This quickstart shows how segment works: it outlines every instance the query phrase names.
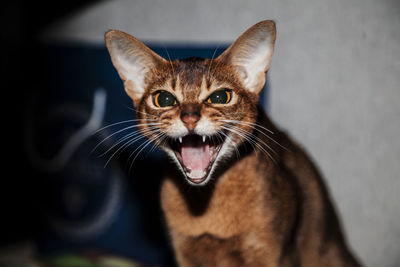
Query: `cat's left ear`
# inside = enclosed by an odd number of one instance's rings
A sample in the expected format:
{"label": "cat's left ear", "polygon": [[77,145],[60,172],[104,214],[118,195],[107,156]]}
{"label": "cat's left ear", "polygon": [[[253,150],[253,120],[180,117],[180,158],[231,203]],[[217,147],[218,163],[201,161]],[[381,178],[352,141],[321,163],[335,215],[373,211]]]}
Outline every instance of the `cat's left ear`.
{"label": "cat's left ear", "polygon": [[274,21],[268,20],[264,21],[261,21],[250,28],[245,32],[226,50],[216,59],[221,60],[233,66],[240,76],[245,87],[253,93],[258,94],[262,89],[265,83],[266,73],[270,65],[274,49],[274,45],[276,37],[276,29]]}
{"label": "cat's left ear", "polygon": [[113,64],[117,70],[120,77],[124,82],[125,91],[126,91],[133,101],[136,106],[142,97],[146,87],[146,77],[150,72],[154,68],[159,64],[163,64],[166,60],[159,56],[144,44],[129,34],[115,30],[110,30],[105,35],[106,45],[110,54]]}

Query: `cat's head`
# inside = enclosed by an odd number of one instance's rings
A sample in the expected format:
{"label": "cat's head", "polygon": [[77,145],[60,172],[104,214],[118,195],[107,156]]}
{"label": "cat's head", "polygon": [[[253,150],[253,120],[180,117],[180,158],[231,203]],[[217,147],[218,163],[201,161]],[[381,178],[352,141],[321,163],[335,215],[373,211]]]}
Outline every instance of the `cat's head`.
{"label": "cat's head", "polygon": [[258,95],[263,88],[273,52],[275,39],[275,23],[271,21],[262,21],[247,30],[226,50],[218,57],[214,59],[191,58],[180,60],[169,61],[159,56],[138,40],[123,32],[112,30],[105,34],[106,44],[113,63],[123,81],[127,93],[133,101],[139,121],[138,127],[142,133],[173,158],[189,183],[193,185],[204,185],[209,181],[216,166],[221,159],[233,156],[238,145],[244,141],[247,134],[252,132],[257,115]]}

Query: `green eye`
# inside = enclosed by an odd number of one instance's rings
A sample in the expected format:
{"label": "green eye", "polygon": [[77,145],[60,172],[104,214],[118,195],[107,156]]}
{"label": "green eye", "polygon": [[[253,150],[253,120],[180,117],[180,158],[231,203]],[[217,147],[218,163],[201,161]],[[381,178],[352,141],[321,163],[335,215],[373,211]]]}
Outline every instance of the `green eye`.
{"label": "green eye", "polygon": [[222,104],[226,104],[230,102],[232,93],[231,90],[226,89],[216,90],[213,94],[211,94],[207,100],[207,103]]}
{"label": "green eye", "polygon": [[157,92],[153,95],[153,102],[156,107],[162,107],[175,106],[177,103],[176,99],[171,93],[162,90]]}

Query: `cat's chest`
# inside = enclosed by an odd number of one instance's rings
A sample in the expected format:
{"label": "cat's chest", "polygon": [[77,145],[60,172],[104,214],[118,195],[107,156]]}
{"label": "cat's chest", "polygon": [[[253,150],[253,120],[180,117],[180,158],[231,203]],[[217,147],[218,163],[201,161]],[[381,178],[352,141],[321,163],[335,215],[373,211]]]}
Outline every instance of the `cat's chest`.
{"label": "cat's chest", "polygon": [[224,174],[212,190],[205,190],[189,189],[184,187],[180,187],[172,180],[166,179],[163,184],[161,194],[162,207],[169,227],[172,230],[188,236],[196,236],[204,234],[211,234],[223,238],[228,238],[240,234],[251,229],[265,226],[269,218],[265,205],[265,185],[255,168],[248,163],[244,162],[233,167]]}

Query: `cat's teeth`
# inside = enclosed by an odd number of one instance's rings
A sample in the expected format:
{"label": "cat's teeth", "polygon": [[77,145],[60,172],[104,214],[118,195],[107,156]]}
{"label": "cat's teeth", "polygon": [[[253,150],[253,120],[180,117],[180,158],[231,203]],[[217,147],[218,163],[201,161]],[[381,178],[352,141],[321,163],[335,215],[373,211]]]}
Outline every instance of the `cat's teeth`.
{"label": "cat's teeth", "polygon": [[202,137],[203,144],[205,142],[206,138],[206,136],[204,134]]}
{"label": "cat's teeth", "polygon": [[182,137],[179,137],[179,142],[182,143]]}

